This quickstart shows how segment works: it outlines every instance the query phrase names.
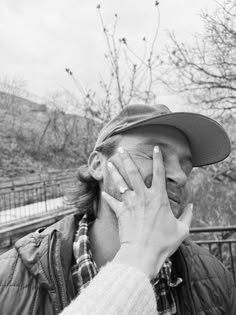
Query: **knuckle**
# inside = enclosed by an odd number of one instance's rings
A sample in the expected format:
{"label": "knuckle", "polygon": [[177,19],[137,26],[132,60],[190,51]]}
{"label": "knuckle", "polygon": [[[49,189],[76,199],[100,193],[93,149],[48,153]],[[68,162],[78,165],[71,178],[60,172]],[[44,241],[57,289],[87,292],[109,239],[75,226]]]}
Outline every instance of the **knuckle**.
{"label": "knuckle", "polygon": [[130,167],[129,172],[129,173],[131,176],[135,176],[137,174],[137,170],[133,167]]}
{"label": "knuckle", "polygon": [[161,164],[162,165],[158,165],[155,170],[155,173],[159,175],[160,176],[164,176],[165,174],[165,169],[163,165]]}
{"label": "knuckle", "polygon": [[132,196],[132,198],[136,197],[136,195],[135,191],[131,190],[129,192],[131,198]]}
{"label": "knuckle", "polygon": [[170,207],[168,199],[164,198],[162,198],[161,203],[163,211],[164,210],[171,208]]}
{"label": "knuckle", "polygon": [[162,200],[168,199],[167,194],[165,189],[161,184],[160,186],[160,182],[156,182],[156,184],[155,182],[153,186],[152,184],[152,186],[149,190],[152,196],[153,194],[154,196],[159,198],[160,202],[162,202]]}
{"label": "knuckle", "polygon": [[130,203],[132,204],[136,197],[136,193],[134,191],[130,190],[126,192],[125,193],[123,196],[123,200],[126,204]]}

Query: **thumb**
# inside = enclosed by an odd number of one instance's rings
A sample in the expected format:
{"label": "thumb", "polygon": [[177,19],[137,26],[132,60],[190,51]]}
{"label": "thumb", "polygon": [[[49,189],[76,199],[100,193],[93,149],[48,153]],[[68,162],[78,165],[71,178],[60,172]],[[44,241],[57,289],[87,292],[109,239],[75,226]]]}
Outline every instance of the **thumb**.
{"label": "thumb", "polygon": [[193,213],[193,204],[191,203],[189,204],[184,208],[183,212],[179,218],[179,222],[180,221],[185,224],[189,228],[191,224]]}

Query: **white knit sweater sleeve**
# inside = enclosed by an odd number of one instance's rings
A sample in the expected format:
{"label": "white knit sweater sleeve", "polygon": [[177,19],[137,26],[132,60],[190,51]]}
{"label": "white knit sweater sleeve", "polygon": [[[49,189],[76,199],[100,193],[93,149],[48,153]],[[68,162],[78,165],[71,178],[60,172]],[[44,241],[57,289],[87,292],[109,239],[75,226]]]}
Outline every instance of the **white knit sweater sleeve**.
{"label": "white knit sweater sleeve", "polygon": [[88,287],[84,289],[81,293],[69,306],[65,308],[61,315],[87,315],[91,314],[96,315],[141,315],[157,315],[155,294],[152,286],[145,274],[138,269],[129,265],[113,263],[111,262],[102,268],[96,277],[91,282]]}

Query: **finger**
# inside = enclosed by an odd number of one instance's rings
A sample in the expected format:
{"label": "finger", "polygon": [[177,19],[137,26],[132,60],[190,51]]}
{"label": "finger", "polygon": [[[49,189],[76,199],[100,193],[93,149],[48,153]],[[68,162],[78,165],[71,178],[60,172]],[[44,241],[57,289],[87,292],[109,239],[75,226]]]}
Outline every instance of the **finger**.
{"label": "finger", "polygon": [[137,167],[133,161],[128,153],[121,147],[119,147],[118,150],[119,153],[123,162],[123,163],[126,173],[134,191],[139,192],[143,191],[146,187],[143,180],[141,175]]}
{"label": "finger", "polygon": [[166,189],[165,173],[164,162],[163,164],[162,154],[159,147],[156,145],[153,150],[153,171],[152,188],[153,186],[155,190],[158,189],[162,191],[162,189]]}
{"label": "finger", "polygon": [[110,195],[104,191],[103,191],[101,195],[102,195],[102,197],[107,203],[113,211],[115,214],[118,219],[120,215],[122,210],[121,207],[121,202],[114,198]]}
{"label": "finger", "polygon": [[115,166],[110,160],[107,164],[108,169],[111,176],[113,180],[116,185],[116,186],[120,191],[120,188],[124,188],[122,189],[128,188],[128,187],[125,181]]}
{"label": "finger", "polygon": [[184,195],[185,193],[184,200],[185,198],[183,208],[187,206],[187,205],[191,203],[192,198],[193,194],[192,186],[190,181],[187,181],[184,187]]}
{"label": "finger", "polygon": [[178,220],[184,223],[185,223],[185,225],[189,228],[191,224],[192,220],[193,212],[193,204],[189,203],[191,204],[189,204],[184,208],[183,212],[179,218]]}

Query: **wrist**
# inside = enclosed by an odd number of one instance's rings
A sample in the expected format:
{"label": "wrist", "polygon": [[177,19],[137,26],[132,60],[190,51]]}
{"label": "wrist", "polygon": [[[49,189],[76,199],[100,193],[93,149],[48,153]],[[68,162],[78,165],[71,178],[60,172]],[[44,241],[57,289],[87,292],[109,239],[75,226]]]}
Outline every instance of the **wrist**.
{"label": "wrist", "polygon": [[150,280],[159,272],[162,266],[166,259],[161,254],[159,255],[153,255],[153,251],[141,248],[139,245],[127,243],[123,243],[120,248],[113,260],[113,262],[125,264],[135,267],[142,271]]}

